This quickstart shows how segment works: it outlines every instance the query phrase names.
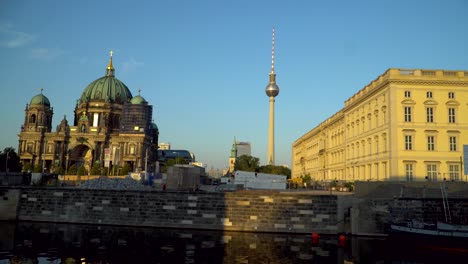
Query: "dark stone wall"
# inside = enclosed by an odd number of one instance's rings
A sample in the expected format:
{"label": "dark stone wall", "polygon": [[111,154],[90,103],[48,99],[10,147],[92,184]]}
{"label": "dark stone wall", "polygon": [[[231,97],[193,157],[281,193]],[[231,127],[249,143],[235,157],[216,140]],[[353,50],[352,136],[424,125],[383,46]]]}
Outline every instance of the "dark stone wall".
{"label": "dark stone wall", "polygon": [[305,233],[317,232],[327,234],[335,234],[343,231],[343,217],[336,212],[347,212],[347,208],[340,208],[349,201],[351,196],[347,199],[333,195],[313,195],[305,193],[294,193],[266,191],[246,191],[222,193],[190,192],[90,190],[72,188],[22,188],[15,191],[19,192],[18,199],[17,219],[21,221],[38,221],[72,223],[139,226],[205,229],[243,231],[276,232]]}

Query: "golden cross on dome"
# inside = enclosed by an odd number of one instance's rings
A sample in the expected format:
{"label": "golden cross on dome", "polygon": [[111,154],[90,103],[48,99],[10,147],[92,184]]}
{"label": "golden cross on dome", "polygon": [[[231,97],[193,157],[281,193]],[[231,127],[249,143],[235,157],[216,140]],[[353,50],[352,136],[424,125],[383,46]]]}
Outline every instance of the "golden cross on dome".
{"label": "golden cross on dome", "polygon": [[140,96],[141,89],[138,89],[138,93]]}
{"label": "golden cross on dome", "polygon": [[41,87],[40,89],[41,95],[44,89]]}
{"label": "golden cross on dome", "polygon": [[114,52],[114,51],[111,50],[110,53],[111,58],[112,57]]}

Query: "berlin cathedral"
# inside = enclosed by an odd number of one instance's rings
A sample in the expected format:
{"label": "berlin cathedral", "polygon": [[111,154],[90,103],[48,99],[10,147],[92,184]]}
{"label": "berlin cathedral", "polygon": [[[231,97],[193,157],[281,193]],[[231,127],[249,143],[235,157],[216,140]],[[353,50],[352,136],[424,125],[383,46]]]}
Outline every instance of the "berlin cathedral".
{"label": "berlin cathedral", "polygon": [[73,125],[69,125],[66,115],[53,132],[52,129],[53,108],[50,101],[42,92],[31,99],[30,103],[26,105],[24,123],[21,127],[18,150],[21,163],[24,169],[26,164],[30,167],[41,167],[43,171],[52,173],[61,171],[66,173],[71,166],[84,167],[89,174],[93,167],[104,168],[120,167],[127,166],[132,171],[141,171],[154,172],[156,168],[159,129],[152,119],[152,106],[140,94],[133,96],[127,86],[115,77],[115,70],[113,66],[111,53],[105,76],[90,83],[84,90],[75,107]]}

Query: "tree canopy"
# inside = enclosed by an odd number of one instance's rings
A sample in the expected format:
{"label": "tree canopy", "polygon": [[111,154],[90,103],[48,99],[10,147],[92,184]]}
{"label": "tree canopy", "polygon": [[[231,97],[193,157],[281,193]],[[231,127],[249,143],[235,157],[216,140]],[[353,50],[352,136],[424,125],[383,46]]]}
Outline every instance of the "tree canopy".
{"label": "tree canopy", "polygon": [[2,151],[0,153],[0,171],[6,171],[7,167],[9,172],[17,172],[21,171],[20,163],[20,159],[18,155],[13,147],[7,147]]}
{"label": "tree canopy", "polygon": [[264,173],[272,174],[281,175],[287,176],[288,179],[291,178],[291,170],[288,168],[284,166],[266,165],[265,166],[261,166],[259,169],[259,172]]}
{"label": "tree canopy", "polygon": [[259,158],[247,155],[241,155],[240,157],[236,158],[234,169],[235,170],[246,171],[253,172],[259,169]]}
{"label": "tree canopy", "polygon": [[173,159],[168,159],[164,165],[161,169],[161,170],[163,173],[167,172],[167,170],[168,168],[177,164],[188,164],[188,160],[187,162],[183,157],[177,157]]}

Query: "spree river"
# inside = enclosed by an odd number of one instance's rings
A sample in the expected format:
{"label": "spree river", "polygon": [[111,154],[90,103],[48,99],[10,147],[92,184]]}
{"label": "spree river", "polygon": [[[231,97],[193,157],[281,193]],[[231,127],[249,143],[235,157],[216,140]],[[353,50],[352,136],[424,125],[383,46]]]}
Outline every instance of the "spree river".
{"label": "spree river", "polygon": [[322,236],[314,242],[309,234],[288,234],[232,232],[131,227],[19,222],[0,222],[0,264],[13,263],[60,263],[75,264],[96,263],[102,264],[109,263],[219,263],[468,263],[468,250],[458,249],[454,250],[437,247],[418,247],[416,243],[387,237],[383,238],[347,237],[346,243],[339,243],[337,236]]}

